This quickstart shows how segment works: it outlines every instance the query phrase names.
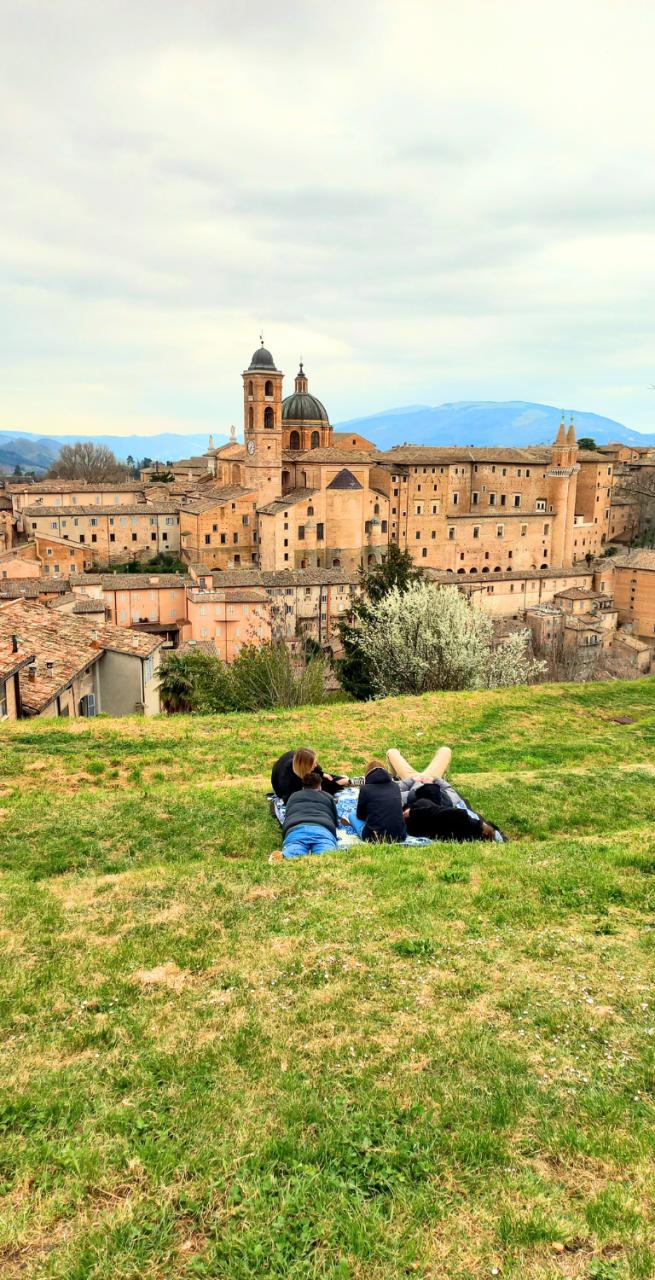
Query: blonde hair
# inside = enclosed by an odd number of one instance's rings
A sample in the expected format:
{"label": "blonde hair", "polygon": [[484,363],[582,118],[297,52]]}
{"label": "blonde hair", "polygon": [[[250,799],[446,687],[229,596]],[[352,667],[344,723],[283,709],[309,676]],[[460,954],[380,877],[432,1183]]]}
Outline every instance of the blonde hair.
{"label": "blonde hair", "polygon": [[293,772],[300,778],[304,780],[307,774],[313,771],[317,760],[316,754],[313,750],[306,748],[300,748],[295,751],[292,764]]}

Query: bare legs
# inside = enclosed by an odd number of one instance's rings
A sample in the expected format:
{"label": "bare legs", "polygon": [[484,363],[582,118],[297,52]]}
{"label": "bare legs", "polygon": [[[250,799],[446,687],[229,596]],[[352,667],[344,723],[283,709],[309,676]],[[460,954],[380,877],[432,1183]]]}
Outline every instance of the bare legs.
{"label": "bare legs", "polygon": [[387,760],[390,768],[400,780],[414,779],[426,782],[445,777],[452,759],[452,753],[449,747],[442,746],[437,751],[426,768],[421,772],[412,767],[396,748],[391,748],[387,753]]}

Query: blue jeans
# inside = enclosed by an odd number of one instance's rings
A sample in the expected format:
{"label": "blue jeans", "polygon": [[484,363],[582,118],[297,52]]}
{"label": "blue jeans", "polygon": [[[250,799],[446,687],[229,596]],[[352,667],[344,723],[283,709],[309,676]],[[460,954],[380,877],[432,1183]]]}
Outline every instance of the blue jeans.
{"label": "blue jeans", "polygon": [[316,824],[306,823],[295,826],[285,834],[282,851],[285,858],[301,857],[312,853],[316,854],[331,851],[337,848],[337,839],[326,827]]}
{"label": "blue jeans", "polygon": [[360,839],[363,839],[363,833],[365,825],[365,820],[359,818],[354,814],[349,817],[349,823]]}

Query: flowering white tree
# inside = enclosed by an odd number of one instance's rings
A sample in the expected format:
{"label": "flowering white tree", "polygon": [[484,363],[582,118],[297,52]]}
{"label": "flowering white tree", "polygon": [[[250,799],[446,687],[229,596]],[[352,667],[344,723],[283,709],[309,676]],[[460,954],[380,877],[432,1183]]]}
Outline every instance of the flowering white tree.
{"label": "flowering white tree", "polygon": [[360,625],[360,643],[371,664],[375,686],[381,695],[486,687],[527,682],[541,670],[541,664],[535,663],[529,655],[529,632],[518,633],[496,651],[493,647],[493,625],[488,616],[472,606],[456,587],[442,587],[429,583],[415,583],[402,593],[395,588],[371,608],[369,615]]}

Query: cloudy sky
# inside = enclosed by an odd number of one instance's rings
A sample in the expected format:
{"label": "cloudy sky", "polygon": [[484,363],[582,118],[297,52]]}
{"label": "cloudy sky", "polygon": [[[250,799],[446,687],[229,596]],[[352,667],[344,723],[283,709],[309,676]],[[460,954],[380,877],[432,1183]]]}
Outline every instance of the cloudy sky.
{"label": "cloudy sky", "polygon": [[399,405],[466,399],[527,399],[604,413],[638,429],[655,430],[655,74],[655,4],[641,0],[268,0],[0,0],[0,428],[44,432],[225,430],[241,416],[240,374],[262,330],[279,366],[292,377],[300,354],[334,421]]}

